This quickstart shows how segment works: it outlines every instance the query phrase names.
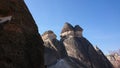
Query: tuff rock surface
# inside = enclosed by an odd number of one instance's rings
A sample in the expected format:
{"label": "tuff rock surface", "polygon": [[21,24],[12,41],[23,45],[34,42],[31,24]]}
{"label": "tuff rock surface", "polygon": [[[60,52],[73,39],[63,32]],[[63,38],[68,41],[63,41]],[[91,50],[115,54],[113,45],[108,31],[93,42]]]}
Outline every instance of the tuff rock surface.
{"label": "tuff rock surface", "polygon": [[57,45],[59,45],[59,41],[56,39],[56,35],[52,32],[54,31],[48,30],[50,31],[46,31],[43,35],[42,33],[42,38],[44,42],[45,49],[44,52],[44,56],[45,64],[47,67],[52,65],[56,63],[59,58],[60,58],[58,48],[57,50]]}
{"label": "tuff rock surface", "polygon": [[38,34],[38,29],[30,13],[23,0],[0,0],[0,68],[44,68],[43,49],[44,49],[43,44],[43,42],[41,38],[39,32]]}
{"label": "tuff rock surface", "polygon": [[93,46],[87,39],[82,36],[82,33],[83,29],[78,25],[77,24],[74,28],[71,24],[68,23],[65,23],[65,24],[61,32],[61,38],[60,42],[61,41],[60,43],[64,43],[62,44],[64,45],[67,52],[68,57],[69,56],[73,63],[77,65],[78,67],[79,68],[113,68],[111,64],[104,55],[103,53],[101,54],[97,52]]}
{"label": "tuff rock surface", "polygon": [[93,47],[93,45],[85,38],[84,38],[82,34],[83,30],[79,25],[77,25],[74,27],[70,24],[69,23],[65,23],[65,24],[61,32],[60,37],[61,37],[60,41],[56,39],[56,36],[53,31],[49,30],[44,33],[43,32],[42,38],[44,42],[45,49],[44,54],[45,52],[44,56],[45,64],[47,68],[113,68],[112,64],[109,61],[106,57],[98,47]]}
{"label": "tuff rock surface", "polygon": [[49,30],[45,32],[42,34],[42,40],[43,38],[45,48],[44,52],[44,56],[45,64],[47,68],[70,68],[70,66],[67,61],[68,60],[63,59],[62,55],[63,56],[65,56],[61,54],[59,50],[59,48],[63,48],[58,46],[60,46],[60,44],[59,40],[56,39],[56,36],[53,31]]}

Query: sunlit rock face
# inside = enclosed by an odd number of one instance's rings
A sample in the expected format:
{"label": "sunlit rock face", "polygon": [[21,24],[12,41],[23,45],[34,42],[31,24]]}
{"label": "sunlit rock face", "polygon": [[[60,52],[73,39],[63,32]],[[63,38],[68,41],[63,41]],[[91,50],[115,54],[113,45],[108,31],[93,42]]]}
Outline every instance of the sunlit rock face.
{"label": "sunlit rock face", "polygon": [[56,36],[53,31],[49,30],[45,32],[42,34],[42,40],[43,38],[45,48],[44,52],[44,56],[45,64],[47,67],[52,67],[50,66],[55,65],[60,58],[60,56],[59,52],[57,48],[58,45],[59,47],[59,42],[56,38]]}
{"label": "sunlit rock face", "polygon": [[43,46],[43,42],[39,33],[38,34],[38,29],[30,13],[23,0],[0,0],[0,68],[44,68],[44,62],[43,55],[44,57],[43,51],[44,47]]}
{"label": "sunlit rock face", "polygon": [[69,58],[66,53],[66,51],[62,44],[61,45],[60,40],[59,42],[56,38],[56,36],[53,31],[49,30],[45,32],[44,32],[42,36],[42,38],[44,42],[45,49],[44,52],[44,56],[45,64],[47,68],[78,68],[74,65],[76,64],[73,64]]}
{"label": "sunlit rock face", "polygon": [[99,55],[97,51],[96,51],[92,45],[87,39],[82,36],[82,33],[83,29],[78,25],[77,25],[74,27],[70,24],[69,23],[65,23],[65,24],[61,32],[61,38],[60,43],[64,43],[62,44],[64,45],[67,52],[67,54],[72,62],[78,66],[78,68],[112,68],[112,66],[109,62],[108,64],[106,61],[105,62],[101,55]]}
{"label": "sunlit rock face", "polygon": [[45,41],[47,41],[49,38],[51,40],[56,39],[56,36],[53,31],[49,30],[47,31],[42,35],[42,39]]}

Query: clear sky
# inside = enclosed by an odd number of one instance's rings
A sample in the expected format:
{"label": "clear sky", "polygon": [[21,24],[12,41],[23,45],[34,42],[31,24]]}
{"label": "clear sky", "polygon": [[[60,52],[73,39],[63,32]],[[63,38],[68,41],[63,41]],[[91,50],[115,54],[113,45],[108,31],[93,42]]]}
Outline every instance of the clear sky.
{"label": "clear sky", "polygon": [[106,54],[111,50],[116,50],[120,48],[120,0],[25,0],[26,3],[36,22],[38,26],[40,34],[41,34],[47,30],[53,30],[55,34],[56,34],[58,39],[60,39],[60,33],[63,26],[65,22],[68,22],[72,24],[73,26],[77,24],[81,26],[84,30],[83,35],[85,37],[94,45],[96,45]]}

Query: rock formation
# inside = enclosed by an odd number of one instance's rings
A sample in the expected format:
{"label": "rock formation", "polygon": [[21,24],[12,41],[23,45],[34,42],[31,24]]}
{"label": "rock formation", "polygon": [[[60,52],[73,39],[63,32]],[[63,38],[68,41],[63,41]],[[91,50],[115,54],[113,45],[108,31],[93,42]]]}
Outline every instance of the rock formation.
{"label": "rock formation", "polygon": [[45,64],[47,68],[113,68],[111,63],[109,61],[104,55],[101,50],[97,47],[94,48],[90,42],[85,38],[84,38],[82,34],[83,30],[79,25],[77,25],[74,27],[70,24],[69,23],[65,23],[65,24],[61,32],[61,39],[60,41],[56,39],[56,36],[53,31],[49,30],[45,32],[42,36],[43,42],[44,40],[45,52],[44,50],[45,54],[44,58],[45,60]]}
{"label": "rock formation", "polygon": [[[59,42],[64,44],[62,45],[64,45],[68,55],[74,64],[75,63],[77,66],[78,64],[78,68],[112,68],[112,65],[111,64],[104,61],[102,57],[102,56],[99,55],[92,45],[87,39],[82,36],[82,33],[83,29],[78,25],[77,24],[74,28],[71,24],[68,23],[65,23],[65,24],[61,32],[61,42]],[[105,57],[103,53],[102,55]],[[110,62],[107,60],[106,60],[106,61]]]}
{"label": "rock formation", "polygon": [[116,53],[108,55],[107,56],[107,57],[112,64],[113,64],[114,68],[120,68],[120,55]]}
{"label": "rock formation", "polygon": [[74,65],[67,56],[65,49],[62,44],[59,43],[61,42],[56,39],[56,36],[53,31],[50,30],[46,31],[44,34],[43,32],[42,39],[43,39],[45,48],[44,55],[45,64],[47,68],[76,68]]}
{"label": "rock formation", "polygon": [[23,0],[0,0],[0,68],[44,68],[43,49],[44,49],[43,44],[43,42],[38,32],[38,29],[30,13]]}
{"label": "rock formation", "polygon": [[48,67],[55,64],[57,61],[57,59],[58,61],[60,57],[59,54],[57,47],[58,44],[59,46],[59,42],[56,38],[56,35],[50,30],[48,31],[46,31],[42,36],[42,38],[44,42],[45,50],[44,55],[45,65]]}
{"label": "rock formation", "polygon": [[[94,47],[99,56],[100,60],[101,58],[104,64],[105,64],[107,68],[111,68],[109,67],[112,66],[111,62],[108,60],[108,59],[103,53],[96,45],[95,47]],[[108,66],[109,64],[110,66]]]}

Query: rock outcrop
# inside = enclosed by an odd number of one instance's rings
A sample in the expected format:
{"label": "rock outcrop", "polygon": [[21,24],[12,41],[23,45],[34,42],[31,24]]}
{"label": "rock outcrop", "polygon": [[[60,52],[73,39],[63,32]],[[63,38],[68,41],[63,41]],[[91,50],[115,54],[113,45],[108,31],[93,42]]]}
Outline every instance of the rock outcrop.
{"label": "rock outcrop", "polygon": [[67,56],[65,48],[62,44],[59,43],[61,42],[56,39],[56,36],[53,31],[49,30],[47,31],[44,33],[43,32],[42,38],[44,42],[45,49],[44,52],[44,56],[45,64],[47,68],[76,68],[74,65]]}
{"label": "rock outcrop", "polygon": [[[100,60],[101,58],[103,62],[106,66],[108,68],[113,65],[111,63],[108,59],[103,53],[96,45],[95,47],[94,47],[99,56]],[[111,66],[108,66],[109,65]]]}
{"label": "rock outcrop", "polygon": [[45,48],[44,52],[44,56],[45,64],[48,68],[49,67],[57,63],[57,60],[61,59],[60,58],[59,52],[57,48],[57,45],[59,45],[59,41],[56,39],[56,35],[52,32],[54,31],[48,30],[50,31],[46,31],[42,36],[42,40],[43,38]]}
{"label": "rock outcrop", "polygon": [[74,27],[70,24],[69,23],[65,23],[65,24],[61,32],[61,39],[60,41],[56,39],[56,36],[53,31],[50,30],[45,32],[42,36],[42,38],[44,42],[45,50],[45,54],[44,58],[45,60],[45,64],[47,68],[113,68],[112,64],[109,61],[98,47],[96,47],[94,48],[90,42],[85,38],[84,38],[82,34],[83,30],[79,25],[77,25]]}
{"label": "rock outcrop", "polygon": [[114,68],[120,68],[120,55],[116,53],[108,55],[107,56],[107,57],[112,64],[113,64]]}
{"label": "rock outcrop", "polygon": [[44,68],[43,49],[44,49],[43,45],[43,41],[42,40],[39,33],[38,34],[38,29],[29,11],[24,2],[24,0],[0,0],[0,68]]}
{"label": "rock outcrop", "polygon": [[107,63],[110,61],[106,60],[106,62],[102,57],[104,56],[105,59],[104,53],[103,55],[102,53],[102,56],[97,53],[97,52],[92,45],[87,39],[82,36],[82,33],[83,29],[78,25],[77,24],[74,28],[71,24],[68,23],[65,23],[65,24],[61,32],[61,42],[59,42],[64,44],[62,45],[64,45],[68,55],[72,61],[72,62],[78,66],[78,68],[113,68],[111,64],[112,63]]}

